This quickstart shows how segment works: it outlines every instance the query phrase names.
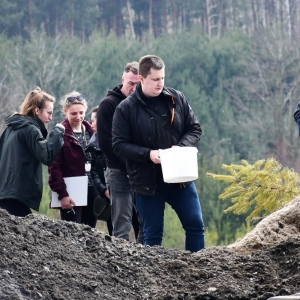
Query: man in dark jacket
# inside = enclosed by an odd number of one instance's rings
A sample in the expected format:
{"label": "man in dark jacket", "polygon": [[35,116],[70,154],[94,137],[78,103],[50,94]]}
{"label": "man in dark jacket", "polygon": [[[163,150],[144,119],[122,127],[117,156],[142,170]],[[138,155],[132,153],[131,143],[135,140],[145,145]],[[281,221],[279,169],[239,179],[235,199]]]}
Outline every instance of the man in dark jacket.
{"label": "man in dark jacket", "polygon": [[[165,67],[162,59],[154,55],[148,55],[141,58],[139,62],[139,72],[140,82],[133,93],[117,107],[114,115],[112,132],[113,136],[113,151],[119,157],[126,159],[127,165],[127,171],[133,190],[136,194],[136,205],[142,221],[144,234],[144,245],[162,245],[165,202],[169,203],[176,212],[186,233],[186,249],[195,252],[204,248],[204,226],[200,203],[194,182],[169,184],[164,182],[160,163],[159,150],[173,147],[194,146],[200,139],[202,131],[196,118],[184,95],[175,89],[164,87]],[[152,110],[177,132],[178,138],[174,137],[165,126],[161,126],[146,109]]]}
{"label": "man in dark jacket", "polygon": [[[98,108],[97,115],[97,129],[99,146],[103,153],[104,153],[107,167],[105,174],[106,183],[109,190],[111,202],[111,215],[113,227],[113,236],[129,240],[129,233],[131,229],[132,219],[132,214],[134,202],[133,195],[127,174],[125,160],[114,155],[112,149],[112,122],[114,113],[117,106],[129,95],[134,91],[136,86],[139,81],[138,68],[138,62],[131,62],[125,66],[122,78],[122,84],[118,85],[112,90],[108,91],[107,95],[101,102]],[[136,237],[139,225],[138,221],[135,227]],[[142,238],[141,234],[138,236],[138,243]]]}

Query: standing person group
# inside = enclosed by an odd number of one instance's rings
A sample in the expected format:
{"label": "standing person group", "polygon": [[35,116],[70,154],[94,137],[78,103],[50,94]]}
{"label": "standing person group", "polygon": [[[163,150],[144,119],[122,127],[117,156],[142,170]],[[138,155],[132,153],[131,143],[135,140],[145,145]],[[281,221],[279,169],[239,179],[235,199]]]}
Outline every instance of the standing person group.
{"label": "standing person group", "polygon": [[48,133],[45,125],[52,120],[53,111],[54,97],[48,94],[38,87],[29,93],[21,104],[20,111],[6,118],[5,120],[7,127],[1,136],[0,143],[0,168],[1,172],[0,181],[0,208],[5,209],[11,214],[20,217],[24,217],[31,213],[31,209],[38,211],[41,201],[43,188],[42,171],[42,164],[50,166],[61,149],[63,145],[63,139],[64,127],[58,123],[50,134],[47,141],[46,138]]}
{"label": "standing person group", "polygon": [[[95,198],[100,195],[111,201],[111,219],[107,223],[109,233],[116,237],[129,240],[129,234],[133,224],[137,242],[152,246],[162,244],[164,228],[164,212],[166,203],[170,204],[177,214],[186,233],[185,249],[194,252],[205,248],[204,225],[200,202],[194,182],[164,183],[159,150],[175,147],[195,146],[201,137],[202,130],[184,94],[177,90],[164,86],[165,68],[163,60],[155,55],[145,55],[137,62],[126,63],[122,77],[122,83],[113,88],[92,112],[92,124],[85,120],[87,105],[85,97],[76,91],[67,94],[60,101],[61,108],[66,117],[61,124],[57,125],[49,137],[49,142],[45,141],[46,132],[43,124],[52,119],[54,98],[37,89],[30,93],[25,100],[20,113],[7,118],[7,128],[0,140],[0,166],[6,176],[0,177],[0,206],[16,214],[24,216],[30,212],[29,208],[38,209],[41,197],[41,162],[49,166],[49,184],[52,190],[57,193],[61,204],[60,212],[62,220],[86,224],[95,228],[97,220],[93,210]],[[69,195],[64,177],[88,176],[87,206],[78,206]],[[37,191],[33,186],[37,178],[38,184]],[[17,201],[19,209],[14,210]],[[20,189],[27,182],[24,190]]]}
{"label": "standing person group", "polygon": [[[137,209],[141,217],[144,234],[144,245],[161,245],[163,236],[164,216],[165,203],[169,203],[177,214],[186,233],[186,249],[195,252],[205,247],[204,236],[204,226],[200,203],[194,182],[178,183],[164,183],[163,178],[159,150],[174,147],[195,146],[200,139],[202,131],[196,118],[184,95],[179,91],[164,86],[165,72],[165,66],[163,61],[160,57],[153,55],[148,55],[141,58],[139,62],[139,82],[134,92],[119,104],[114,113],[112,129],[112,142],[114,154],[125,159],[127,163],[127,172],[136,200]],[[177,132],[181,138],[177,139],[148,112],[150,110],[155,113]]]}

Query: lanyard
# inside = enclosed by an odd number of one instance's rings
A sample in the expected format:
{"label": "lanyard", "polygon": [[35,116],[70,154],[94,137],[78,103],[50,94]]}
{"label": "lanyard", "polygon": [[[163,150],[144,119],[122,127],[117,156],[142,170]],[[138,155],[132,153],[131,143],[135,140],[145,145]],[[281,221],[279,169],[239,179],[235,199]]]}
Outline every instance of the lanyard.
{"label": "lanyard", "polygon": [[81,134],[80,136],[76,136],[75,132],[73,130],[73,133],[77,140],[80,142],[80,139],[78,138],[82,137],[83,143],[83,149],[84,147],[84,150],[87,145],[86,134],[85,128],[82,124],[81,126]]}

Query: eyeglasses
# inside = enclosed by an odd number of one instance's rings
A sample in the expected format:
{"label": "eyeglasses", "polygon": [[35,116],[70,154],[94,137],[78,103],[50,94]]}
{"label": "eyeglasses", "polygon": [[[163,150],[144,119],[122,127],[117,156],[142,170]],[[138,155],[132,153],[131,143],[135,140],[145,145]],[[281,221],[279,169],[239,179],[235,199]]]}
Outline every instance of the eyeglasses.
{"label": "eyeglasses", "polygon": [[[52,116],[53,114],[53,112],[51,111],[47,111],[45,112],[49,115],[47,116]],[[39,110],[45,111],[45,109],[41,109]]]}
{"label": "eyeglasses", "polygon": [[71,103],[75,102],[76,100],[81,102],[82,101],[85,99],[83,95],[79,95],[75,97],[71,97],[73,96],[67,98],[66,100]]}

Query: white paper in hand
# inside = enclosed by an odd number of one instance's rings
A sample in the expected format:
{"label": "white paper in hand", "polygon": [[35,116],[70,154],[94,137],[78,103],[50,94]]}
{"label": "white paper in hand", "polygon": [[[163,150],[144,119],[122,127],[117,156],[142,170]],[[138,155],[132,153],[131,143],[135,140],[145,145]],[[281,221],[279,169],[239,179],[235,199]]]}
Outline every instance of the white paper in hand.
{"label": "white paper in hand", "polygon": [[[88,181],[88,176],[79,176],[75,177],[65,177],[64,179],[67,189],[67,191],[70,197],[75,201],[77,207],[78,206],[87,206]],[[61,202],[58,198],[58,194],[56,192],[52,191],[51,209],[52,208],[61,207]]]}

